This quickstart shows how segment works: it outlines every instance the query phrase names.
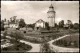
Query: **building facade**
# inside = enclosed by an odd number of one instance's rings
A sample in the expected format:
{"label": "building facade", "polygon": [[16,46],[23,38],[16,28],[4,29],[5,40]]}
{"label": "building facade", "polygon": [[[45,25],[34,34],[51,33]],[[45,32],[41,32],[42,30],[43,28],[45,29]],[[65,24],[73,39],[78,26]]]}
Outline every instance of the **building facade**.
{"label": "building facade", "polygon": [[45,22],[41,19],[40,18],[37,22],[36,20],[35,27],[37,30],[41,28],[45,28]]}
{"label": "building facade", "polygon": [[49,23],[50,28],[51,27],[55,27],[55,15],[54,6],[53,8],[52,3],[49,8],[48,13],[47,11],[49,22],[48,20]]}
{"label": "building facade", "polygon": [[19,20],[15,18],[18,16],[12,16],[14,17],[10,18],[9,25],[10,28],[18,28],[19,24]]}
{"label": "building facade", "polygon": [[11,20],[8,20],[4,19],[4,28],[18,28],[19,24],[19,20],[15,18],[17,17],[15,16],[14,16],[9,19]]}

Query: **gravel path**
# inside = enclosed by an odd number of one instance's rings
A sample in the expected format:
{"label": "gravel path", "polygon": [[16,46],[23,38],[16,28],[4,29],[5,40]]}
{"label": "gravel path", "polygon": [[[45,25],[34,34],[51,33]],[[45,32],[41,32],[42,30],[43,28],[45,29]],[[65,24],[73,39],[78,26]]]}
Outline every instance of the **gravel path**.
{"label": "gravel path", "polygon": [[19,41],[32,46],[32,49],[29,51],[26,52],[40,52],[40,44],[36,44],[24,41],[25,40],[21,40]]}
{"label": "gravel path", "polygon": [[65,37],[69,36],[71,35],[66,35],[61,37],[60,37],[56,39],[52,40],[48,42],[50,45],[50,47],[53,51],[58,52],[79,52],[79,49],[77,48],[72,48],[60,47],[52,44],[52,43]]}
{"label": "gravel path", "polygon": [[56,41],[68,36],[69,36],[71,35],[66,35],[61,37],[60,37],[50,41],[47,43],[51,44]]}

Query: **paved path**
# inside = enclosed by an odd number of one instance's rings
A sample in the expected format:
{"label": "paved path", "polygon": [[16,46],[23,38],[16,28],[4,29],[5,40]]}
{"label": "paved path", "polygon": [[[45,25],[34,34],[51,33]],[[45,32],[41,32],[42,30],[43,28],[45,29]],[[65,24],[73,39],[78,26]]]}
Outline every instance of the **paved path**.
{"label": "paved path", "polygon": [[[29,42],[22,40],[19,41],[32,46],[32,49],[29,51],[26,52],[40,52],[40,44],[37,44]],[[51,41],[47,42],[50,44],[53,44],[51,43],[57,40],[61,39],[67,36],[68,36],[70,35],[66,35],[61,37],[60,37]]]}
{"label": "paved path", "polygon": [[50,48],[56,52],[78,52],[80,50],[77,48],[69,48],[61,47],[51,44],[54,42],[61,39],[66,37],[71,35],[66,35],[61,37],[60,37],[56,39],[52,40],[48,42],[50,44]]}
{"label": "paved path", "polygon": [[26,52],[40,52],[40,44],[36,44],[24,41],[25,40],[21,40],[19,41],[32,46],[32,49],[29,51]]}
{"label": "paved path", "polygon": [[53,45],[52,43],[65,37],[69,36],[71,35],[64,35],[64,36],[57,38],[48,42],[50,44],[50,48],[55,52],[56,52],[56,50]]}
{"label": "paved path", "polygon": [[57,38],[48,42],[50,44],[51,44],[56,41],[68,36],[71,36],[69,35],[64,35],[64,36]]}
{"label": "paved path", "polygon": [[[19,41],[32,46],[32,49],[29,51],[26,52],[40,52],[40,44],[37,44],[29,42],[22,40]],[[65,37],[69,36],[71,35],[67,35],[60,37],[56,39],[52,40],[48,42],[50,45],[50,47],[54,47],[52,43]],[[56,53],[56,49],[54,48],[53,49]]]}

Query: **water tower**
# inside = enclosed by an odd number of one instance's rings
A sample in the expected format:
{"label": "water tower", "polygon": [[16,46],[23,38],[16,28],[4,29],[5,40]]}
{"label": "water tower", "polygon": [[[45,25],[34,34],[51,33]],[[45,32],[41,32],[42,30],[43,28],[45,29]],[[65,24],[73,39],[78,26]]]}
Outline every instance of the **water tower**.
{"label": "water tower", "polygon": [[55,27],[55,14],[54,7],[51,5],[53,4],[51,4],[47,13],[48,15],[48,21],[49,19],[48,23],[49,21],[49,26],[51,27]]}

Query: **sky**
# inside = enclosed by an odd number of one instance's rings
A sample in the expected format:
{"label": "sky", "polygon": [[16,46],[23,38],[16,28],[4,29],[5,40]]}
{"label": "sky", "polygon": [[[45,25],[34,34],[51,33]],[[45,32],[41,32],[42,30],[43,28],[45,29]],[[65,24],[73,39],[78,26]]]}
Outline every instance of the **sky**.
{"label": "sky", "polygon": [[54,8],[55,13],[56,12],[55,18],[55,22],[58,23],[60,22],[58,21],[64,20],[64,24],[65,22],[66,24],[67,20],[71,20],[73,24],[74,23],[79,23],[79,2],[77,1],[51,1],[53,2],[49,1],[1,1],[1,20],[5,19],[6,17],[7,20],[14,16],[17,16],[17,19],[23,18],[26,23],[26,24],[30,24],[34,23],[38,20],[41,19],[45,21],[46,22],[48,22],[48,18],[47,11],[49,10],[49,6],[51,5],[51,2]]}

